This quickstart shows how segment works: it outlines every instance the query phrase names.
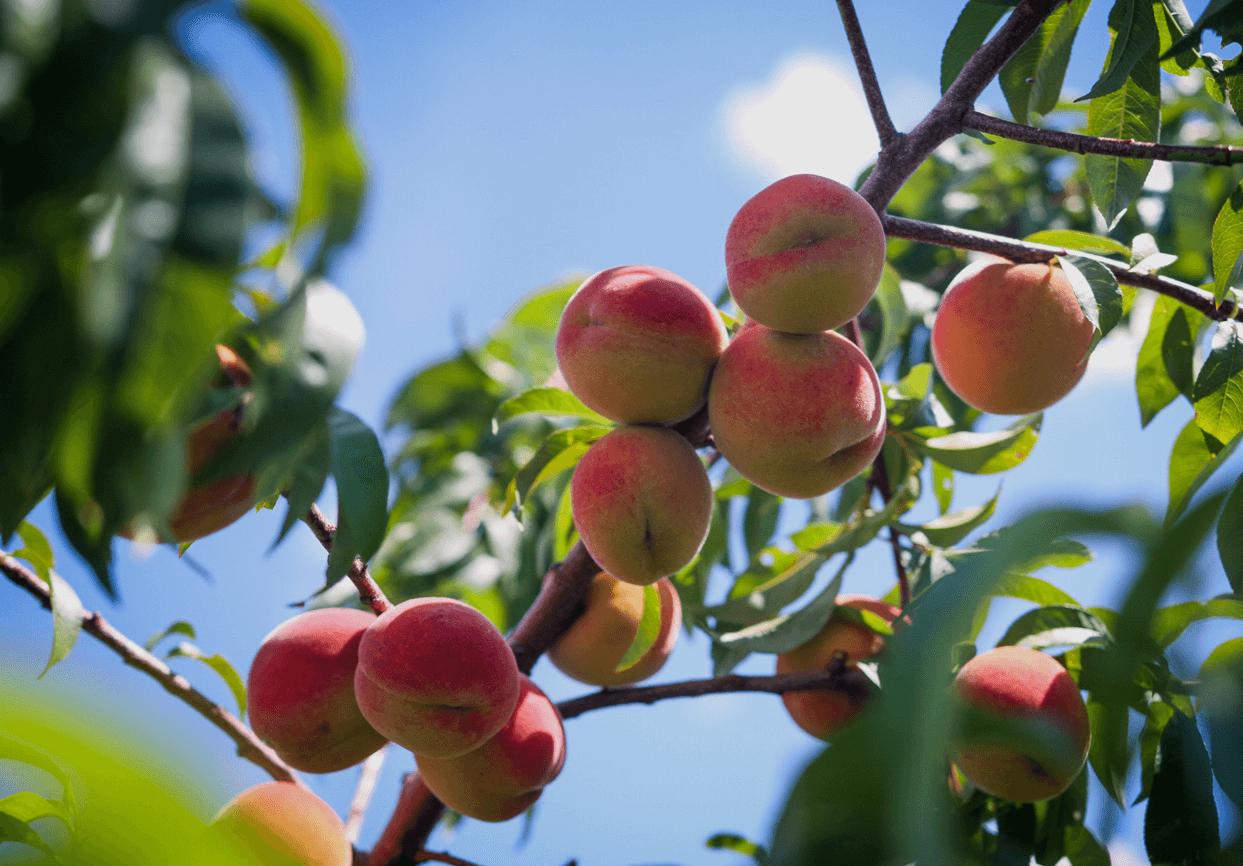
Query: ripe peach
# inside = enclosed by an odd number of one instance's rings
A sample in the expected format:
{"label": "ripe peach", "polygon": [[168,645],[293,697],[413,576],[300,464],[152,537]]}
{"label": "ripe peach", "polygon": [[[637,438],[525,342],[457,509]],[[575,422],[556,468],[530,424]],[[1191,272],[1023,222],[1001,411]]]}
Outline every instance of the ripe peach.
{"label": "ripe peach", "polygon": [[362,635],[354,681],[355,695],[362,714],[378,732],[413,752],[438,757],[453,757],[474,749],[504,726],[519,696],[518,668],[510,648],[497,628],[477,609],[454,599],[431,597],[404,601],[377,618]]}
{"label": "ripe peach", "polygon": [[665,269],[643,266],[625,266],[602,271],[587,279],[570,300],[562,316],[556,339],[556,357],[570,391],[596,412],[621,423],[672,424],[688,418],[704,405],[710,374],[728,339],[721,317],[712,304],[696,287]]}
{"label": "ripe peach", "polygon": [[993,258],[971,264],[956,277],[944,294],[932,329],[931,350],[936,367],[951,390],[974,408],[994,414],[1027,414],[1045,409],[1064,397],[1084,375],[1095,329],[1081,309],[1065,272],[1054,264],[1014,264]]}
{"label": "ripe peach", "polygon": [[354,676],[358,658],[358,649],[363,633],[377,618],[369,612],[340,608],[310,610],[278,626],[263,641],[250,667],[247,689],[252,728],[294,768],[313,773],[335,772],[358,763],[385,744],[386,739],[368,724],[359,709],[354,692]]}
{"label": "ripe peach", "polygon": [[445,804],[459,813],[479,820],[495,822],[505,821],[522,813],[539,798],[544,787],[560,774],[565,758],[565,735],[559,712],[543,692],[524,675],[520,675],[521,691],[517,705],[503,728],[475,750],[454,758],[433,758],[416,753],[419,773],[430,790]]}
{"label": "ripe peach", "polygon": [[862,350],[832,330],[814,334],[787,334],[757,324],[739,332],[721,358],[713,377],[709,397],[709,423],[718,449],[738,472],[763,489],[785,497],[812,498],[844,484],[870,464],[880,450],[887,429],[884,402],[876,372]]}
{"label": "ripe peach", "polygon": [[[884,638],[865,626],[839,616],[836,609],[823,629],[811,640],[792,650],[777,656],[776,673],[781,674],[828,668],[838,651],[845,653],[847,666],[869,659],[881,652],[885,644]],[[844,692],[835,690],[813,690],[783,693],[782,700],[791,718],[805,731],[815,737],[828,740],[864,709],[863,703]],[[860,595],[841,595],[835,599],[837,606],[874,613],[890,624],[901,614],[900,609],[876,598]]]}
{"label": "ripe peach", "polygon": [[571,503],[574,523],[588,552],[604,571],[628,583],[647,585],[678,571],[695,557],[707,536],[714,501],[711,486],[702,462],[689,443],[677,433],[662,427],[624,426],[612,430],[588,449],[575,468],[571,483]]}
{"label": "ripe peach", "polygon": [[637,635],[644,611],[644,589],[602,572],[596,575],[588,592],[585,611],[548,651],[547,657],[561,672],[582,683],[599,686],[615,686],[636,683],[651,677],[662,667],[675,646],[681,621],[681,604],[677,591],[666,577],[657,582],[661,606],[659,634],[655,642],[634,665],[622,671],[614,670]]}
{"label": "ripe peach", "polygon": [[1090,743],[1089,717],[1077,684],[1061,664],[1046,654],[1026,647],[1003,646],[984,652],[967,662],[957,674],[952,688],[957,699],[971,714],[968,725],[955,744],[952,760],[969,780],[988,794],[1019,802],[1035,802],[1059,795],[1070,785],[1085,763]]}
{"label": "ripe peach", "polygon": [[214,833],[237,850],[256,856],[256,862],[275,865],[296,864],[300,866],[348,866],[352,860],[352,848],[341,820],[326,803],[309,791],[293,783],[272,781],[260,784],[245,790],[223,807],[212,823]]}
{"label": "ripe peach", "polygon": [[783,178],[761,191],[743,205],[728,228],[725,251],[728,283],[735,302],[747,316],[771,328],[791,333],[815,333],[839,327],[862,312],[879,284],[887,251],[883,227],[873,207],[847,186],[817,175],[803,174]]}

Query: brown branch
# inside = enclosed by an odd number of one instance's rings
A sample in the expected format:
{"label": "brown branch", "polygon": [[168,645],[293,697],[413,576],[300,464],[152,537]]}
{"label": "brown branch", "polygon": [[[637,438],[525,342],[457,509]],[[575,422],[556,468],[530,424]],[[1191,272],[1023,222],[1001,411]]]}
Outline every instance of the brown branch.
{"label": "brown branch", "polygon": [[882,146],[890,139],[898,135],[897,131],[889,114],[883,96],[854,6],[853,0],[836,0],[839,12],[865,96]]}
{"label": "brown branch", "polygon": [[963,117],[963,128],[970,129],[1008,139],[1080,154],[1095,154],[1118,157],[1157,160],[1172,162],[1188,162],[1224,166],[1243,163],[1243,147],[1175,145],[1098,137],[1047,129],[1040,129],[990,116],[971,109]]}
{"label": "brown branch", "polygon": [[444,806],[430,791],[415,771],[404,776],[397,804],[383,832],[370,852],[370,866],[385,866],[401,857],[404,849],[415,855],[422,850],[444,811]]}
{"label": "brown branch", "polygon": [[975,101],[1003,66],[1063,0],[1023,0],[994,35],[970,59],[933,109],[910,133],[885,140],[875,168],[860,189],[860,193],[880,213],[915,170],[941,143],[963,130],[963,116],[974,107]]}
{"label": "brown branch", "polygon": [[855,701],[865,700],[871,688],[871,680],[857,668],[845,667],[844,660],[835,660],[835,664],[828,669],[767,676],[728,675],[709,679],[686,681],[642,687],[608,688],[580,697],[561,702],[558,707],[563,719],[570,719],[592,710],[628,704],[651,704],[664,699],[726,693],[749,692],[780,694],[793,691],[816,690],[833,690],[842,692]]}
{"label": "brown branch", "polygon": [[[356,556],[348,575],[359,591],[360,600],[367,605],[378,615],[383,614],[393,606],[378,585],[370,575],[366,564]],[[302,519],[312,530],[323,547],[330,552],[335,534],[336,527],[328,521],[317,505],[312,504],[307,514]]]}
{"label": "brown branch", "polygon": [[1119,283],[1145,288],[1169,296],[1217,321],[1236,320],[1243,321],[1243,313],[1238,304],[1228,298],[1218,307],[1212,294],[1196,287],[1169,278],[1135,272],[1128,269],[1127,265],[1101,257],[1065,248],[1014,240],[989,234],[887,215],[883,219],[887,236],[927,242],[943,246],[995,254],[1019,262],[1046,262],[1051,256],[1082,255],[1099,262],[1110,270]]}
{"label": "brown branch", "polygon": [[432,861],[450,864],[450,866],[478,866],[478,864],[444,853],[421,850],[414,855],[413,859],[415,863]]}
{"label": "brown branch", "polygon": [[[228,711],[192,687],[186,678],[172,671],[166,663],[120,632],[95,611],[82,615],[82,629],[116,652],[125,663],[152,677],[168,692],[189,705],[233,740],[237,746],[239,756],[264,769],[273,779],[304,785],[296,773],[246,725]],[[35,597],[45,609],[52,610],[51,595],[47,585],[38,575],[28,569],[11,556],[4,554],[0,556],[0,570],[15,584]]]}
{"label": "brown branch", "polygon": [[[889,537],[895,569],[900,591],[900,605],[904,610],[911,602],[911,592],[907,572],[901,561],[901,548],[898,541],[898,535],[890,526]],[[883,449],[875,459],[868,481],[869,488],[874,489],[881,494],[883,505],[887,505],[893,497],[892,489],[884,459]]]}

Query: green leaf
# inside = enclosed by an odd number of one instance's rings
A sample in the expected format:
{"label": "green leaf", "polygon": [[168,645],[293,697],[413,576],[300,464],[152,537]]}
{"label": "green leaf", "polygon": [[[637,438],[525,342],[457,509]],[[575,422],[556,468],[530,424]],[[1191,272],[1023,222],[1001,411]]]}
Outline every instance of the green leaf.
{"label": "green leaf", "polygon": [[1216,304],[1220,305],[1237,272],[1237,268],[1240,256],[1243,252],[1243,183],[1233,191],[1220,210],[1214,222],[1212,232],[1212,262],[1214,277],[1214,292]]}
{"label": "green leaf", "polygon": [[1196,422],[1202,432],[1221,443],[1229,442],[1243,430],[1243,334],[1238,321],[1219,322],[1213,337],[1210,353],[1196,378],[1192,393],[1196,414]]}
{"label": "green leaf", "polygon": [[81,631],[86,613],[78,596],[71,586],[53,570],[49,570],[45,579],[49,586],[54,627],[53,646],[47,663],[39,675],[40,679],[50,670],[52,666],[67,657],[75,645]]}
{"label": "green leaf", "polygon": [[587,420],[594,424],[607,425],[612,422],[590,409],[571,393],[557,388],[534,388],[503,402],[498,408],[494,417],[494,425],[498,427],[513,418],[526,413],[537,413],[545,415],[574,417]]}
{"label": "green leaf", "polygon": [[311,226],[321,231],[307,270],[312,274],[320,273],[332,251],[352,238],[360,213],[366,172],[347,119],[347,75],[345,55],[325,22],[311,6],[299,0],[248,0],[240,5],[243,18],[263,37],[284,67],[294,90],[302,139],[302,168],[300,197],[290,225],[290,236],[296,239]]}
{"label": "green leaf", "polygon": [[1038,439],[1042,417],[1041,413],[1021,417],[1002,430],[987,433],[961,432],[924,440],[912,439],[911,444],[916,451],[952,469],[973,474],[989,474],[1007,470],[1023,462]]}
{"label": "green leaf", "polygon": [[167,627],[153,634],[144,644],[144,648],[149,652],[153,651],[154,649],[164,638],[174,634],[179,634],[187,636],[195,640],[197,636],[195,630],[189,622],[182,620],[174,622]]}
{"label": "green leaf", "polygon": [[760,488],[756,487],[751,492],[746,501],[743,522],[743,536],[749,555],[755,557],[773,536],[779,521],[783,499]]}
{"label": "green leaf", "polygon": [[1072,866],[1111,866],[1111,859],[1108,849],[1099,842],[1088,828],[1081,824],[1066,826],[1064,855],[1070,860]]}
{"label": "green leaf", "polygon": [[1072,255],[1059,258],[1083,312],[1097,331],[1098,339],[1108,334],[1122,317],[1123,295],[1115,277],[1111,271],[1098,262],[1081,256]]}
{"label": "green leaf", "polygon": [[1226,501],[1218,521],[1216,533],[1217,547],[1224,570],[1234,593],[1239,596],[1243,596],[1243,475],[1235,483]]}
{"label": "green leaf", "polygon": [[879,313],[879,332],[868,343],[871,347],[869,358],[875,367],[879,368],[894,350],[900,346],[910,323],[910,318],[900,286],[901,280],[896,270],[886,263],[883,270],[880,282],[870,303],[875,305]]}
{"label": "green leaf", "polygon": [[659,637],[661,628],[661,601],[659,589],[654,583],[643,588],[644,604],[642,616],[635,637],[614,670],[618,672],[626,670],[639,662],[654,645]]}
{"label": "green leaf", "polygon": [[1150,55],[1155,61],[1157,52],[1158,33],[1151,3],[1146,0],[1116,0],[1109,15],[1108,23],[1111,34],[1111,44],[1105,70],[1090,91],[1075,101],[1091,100],[1109,94],[1123,87],[1137,65],[1147,60]]}
{"label": "green leaf", "polygon": [[1078,602],[1066,592],[1045,580],[1015,571],[1005,572],[992,589],[991,595],[1020,599],[1033,602],[1043,606],[1064,605],[1079,607]]}
{"label": "green leaf", "polygon": [[0,800],[0,812],[25,823],[46,818],[55,818],[61,821],[71,831],[75,823],[73,815],[64,803],[58,800],[49,800],[32,792],[19,792]]}
{"label": "green leaf", "polygon": [[1233,453],[1242,436],[1236,436],[1225,445],[1215,449],[1211,446],[1194,418],[1182,430],[1174,443],[1169,464],[1169,501],[1164,525],[1171,526],[1187,508],[1193,496],[1215,471]]}
{"label": "green leaf", "polygon": [[1156,14],[1156,22],[1158,27],[1162,69],[1175,75],[1186,76],[1197,63],[1198,51],[1191,47],[1175,52],[1171,51],[1175,43],[1188,33],[1194,26],[1183,0],[1164,0]]}
{"label": "green leaf", "polygon": [[1044,230],[1027,236],[1024,241],[1106,255],[1119,255],[1129,259],[1130,250],[1123,244],[1111,238],[1075,230]]}
{"label": "green leaf", "polygon": [[612,428],[600,426],[582,426],[554,432],[544,439],[531,459],[518,471],[508,487],[502,513],[507,513],[516,506],[520,507],[541,483],[574,466],[581,457],[595,441],[607,434]]}
{"label": "green leaf", "polygon": [[1163,650],[1167,648],[1193,623],[1210,618],[1231,618],[1243,620],[1243,600],[1216,598],[1202,602],[1192,601],[1177,604],[1156,610],[1153,614],[1151,630],[1151,636]]}
{"label": "green leaf", "polygon": [[55,491],[55,502],[58,521],[65,538],[91,569],[94,579],[111,600],[116,601],[118,596],[111,572],[113,553],[112,537],[103,535],[99,526],[87,526],[82,517],[89,517],[86,508],[79,509],[66,496],[59,485]]}
{"label": "green leaf", "polygon": [[1022,124],[1028,124],[1030,112],[1047,113],[1057,105],[1072,45],[1080,22],[1091,0],[1072,0],[1072,2],[1058,6],[1001,69],[998,79],[1015,121]]}
{"label": "green leaf", "polygon": [[1127,713],[1112,713],[1101,703],[1089,698],[1087,708],[1092,735],[1090,740],[1088,761],[1098,779],[1112,798],[1122,807],[1126,806],[1126,780],[1129,757],[1127,746]]}
{"label": "green leaf", "polygon": [[1148,797],[1151,791],[1152,780],[1156,767],[1156,760],[1162,735],[1166,726],[1176,711],[1171,705],[1159,700],[1148,702],[1146,719],[1140,737],[1141,790],[1131,805],[1136,805]]}
{"label": "green leaf", "polygon": [[[348,573],[356,556],[367,562],[375,554],[384,538],[388,522],[388,503],[389,475],[377,436],[363,421],[350,412],[334,407],[328,419],[330,461],[338,495],[338,526],[327,568],[327,579],[330,583]],[[344,543],[342,529],[346,530],[350,545]]]}
{"label": "green leaf", "polygon": [[332,468],[332,459],[327,421],[313,432],[304,447],[304,457],[294,470],[286,494],[288,504],[280,529],[270,549],[274,549],[285,537],[291,528],[306,515],[321,493]]}
{"label": "green leaf", "polygon": [[778,653],[787,652],[805,643],[818,634],[830,618],[836,605],[835,601],[846,569],[854,557],[850,557],[826,587],[812,601],[795,613],[780,616],[718,637],[718,642],[734,650],[749,652]]}
{"label": "green leaf", "polygon": [[923,534],[930,544],[937,547],[949,547],[961,540],[992,517],[1000,491],[1000,486],[997,493],[982,506],[963,509],[942,516],[921,525],[911,525],[900,523],[894,523],[893,528],[909,537],[918,532]]}
{"label": "green leaf", "polygon": [[1191,396],[1193,381],[1192,364],[1195,346],[1193,335],[1201,315],[1182,305],[1172,298],[1162,295],[1155,302],[1148,330],[1139,352],[1136,369],[1135,385],[1141,413],[1141,424],[1146,427],[1158,413],[1181,393]]}
{"label": "green leaf", "polygon": [[229,688],[237,703],[239,710],[239,718],[244,719],[246,711],[246,687],[244,682],[230,662],[223,656],[218,654],[207,655],[194,644],[187,642],[182,642],[167,653],[165,658],[184,657],[190,658],[203,662],[217,672]]}
{"label": "green leaf", "polygon": [[1110,630],[1102,620],[1090,611],[1077,605],[1057,604],[1035,609],[1024,614],[1014,621],[1004,635],[998,642],[998,646],[1018,645],[1036,649],[1064,646],[1074,647],[1085,646],[1106,646],[1113,642]]}
{"label": "green leaf", "polygon": [[1144,824],[1144,841],[1148,856],[1153,863],[1211,863],[1212,856],[1219,848],[1217,811],[1212,789],[1212,774],[1208,755],[1194,719],[1175,712],[1165,727],[1161,737]]}
{"label": "green leaf", "polygon": [[932,488],[937,501],[940,514],[945,516],[952,502],[954,491],[954,479],[953,470],[936,461],[930,461],[932,477]]}
{"label": "green leaf", "polygon": [[29,563],[44,580],[48,580],[48,574],[54,564],[54,555],[51,547],[45,535],[36,526],[24,521],[17,529],[17,533],[25,546],[11,554],[17,558],[22,559]]}
{"label": "green leaf", "polygon": [[1243,807],[1243,742],[1238,735],[1243,726],[1243,638],[1235,638],[1217,647],[1201,666],[1198,708],[1206,721],[1211,748],[1213,771],[1224,793],[1239,807]]}
{"label": "green leaf", "polygon": [[62,863],[56,854],[28,824],[6,813],[3,809],[3,801],[0,801],[0,842],[13,841],[35,848],[45,854],[54,863]]}
{"label": "green leaf", "polygon": [[956,22],[944,47],[941,60],[940,85],[942,95],[946,92],[971,56],[980,48],[994,27],[1007,11],[1006,6],[971,0],[966,5]]}
{"label": "green leaf", "polygon": [[1232,22],[1238,22],[1243,15],[1243,3],[1238,0],[1212,0],[1191,29],[1168,50],[1163,57],[1169,57],[1191,48],[1199,46],[1203,31],[1207,29],[1216,29],[1228,26]]}
{"label": "green leaf", "polygon": [[[1110,14],[1110,27],[1113,33],[1107,71],[1089,95],[1088,134],[1093,136],[1153,142],[1158,141],[1160,129],[1160,88],[1156,30],[1151,4],[1143,0],[1117,0]],[[1139,192],[1151,166],[1151,161],[1090,154],[1085,156],[1089,189],[1108,226],[1113,227]]]}
{"label": "green leaf", "polygon": [[740,835],[731,833],[717,833],[704,842],[706,848],[716,850],[729,850],[749,857],[758,864],[767,864],[767,854],[764,848]]}

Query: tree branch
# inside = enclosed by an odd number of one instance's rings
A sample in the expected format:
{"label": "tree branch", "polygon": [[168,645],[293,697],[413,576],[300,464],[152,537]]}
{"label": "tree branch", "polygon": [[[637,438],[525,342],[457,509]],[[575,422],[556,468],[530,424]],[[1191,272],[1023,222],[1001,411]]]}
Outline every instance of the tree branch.
{"label": "tree branch", "polygon": [[377,782],[391,744],[387,744],[364,760],[346,823],[346,835],[351,844],[357,843],[366,814],[371,802]]}
{"label": "tree branch", "polygon": [[474,863],[445,853],[434,852],[423,850],[418,852],[413,858],[415,863],[427,862],[431,861],[444,863],[453,866],[478,866]]}
{"label": "tree branch", "polygon": [[664,699],[739,692],[757,692],[779,694],[793,691],[814,690],[833,690],[842,692],[855,701],[865,700],[872,685],[866,675],[857,669],[838,664],[827,669],[767,676],[728,675],[704,680],[693,680],[643,687],[608,688],[580,697],[561,702],[558,707],[563,719],[570,719],[592,710],[628,704],[651,704]]}
{"label": "tree branch", "polygon": [[892,138],[883,144],[875,169],[860,188],[860,193],[880,213],[915,170],[941,143],[963,130],[963,118],[973,107],[975,101],[1003,66],[1063,0],[1023,0],[1014,10],[995,35],[973,55],[933,109],[910,133]]}
{"label": "tree branch", "polygon": [[[359,591],[360,600],[371,608],[377,615],[381,615],[393,606],[378,585],[370,575],[366,565],[360,558],[356,557],[348,575]],[[307,514],[302,519],[312,530],[326,551],[331,552],[336,527],[328,521],[317,505],[312,504]]]}
{"label": "tree branch", "polygon": [[[97,612],[82,615],[82,629],[116,652],[125,663],[152,677],[168,692],[189,705],[233,740],[237,746],[239,756],[259,766],[276,780],[291,782],[304,786],[297,774],[265,743],[239,719],[192,687],[186,678],[172,671],[166,663],[120,632]],[[52,610],[50,590],[42,579],[11,556],[4,554],[0,556],[0,570],[15,584],[35,597],[45,609]]]}
{"label": "tree branch", "polygon": [[882,146],[898,133],[888,112],[859,21],[852,0],[836,0],[839,12],[865,96]]}
{"label": "tree branch", "polygon": [[1236,320],[1243,321],[1243,313],[1238,304],[1227,298],[1219,309],[1213,295],[1201,289],[1173,279],[1131,271],[1124,264],[1101,257],[1075,250],[1014,240],[984,233],[886,215],[883,220],[887,236],[927,242],[947,247],[991,253],[1019,262],[1046,262],[1051,256],[1082,255],[1099,262],[1110,270],[1119,283],[1145,288],[1169,296],[1217,321]]}
{"label": "tree branch", "polygon": [[1188,162],[1224,166],[1243,163],[1243,147],[1229,146],[1202,146],[1176,145],[1097,137],[1048,129],[1039,129],[990,116],[971,109],[963,117],[963,128],[970,129],[1008,139],[1080,154],[1096,154],[1126,158],[1152,159],[1170,162]]}

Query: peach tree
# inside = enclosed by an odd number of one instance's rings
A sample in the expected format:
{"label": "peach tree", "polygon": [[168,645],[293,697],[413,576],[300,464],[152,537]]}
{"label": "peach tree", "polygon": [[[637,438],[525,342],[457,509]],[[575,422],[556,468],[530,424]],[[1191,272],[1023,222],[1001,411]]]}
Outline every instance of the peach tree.
{"label": "peach tree", "polygon": [[[270,199],[247,167],[251,144],[230,98],[172,34],[182,4],[164,0],[118,5],[66,0],[54,19],[10,3],[1,33],[12,85],[0,110],[4,220],[0,340],[6,414],[0,435],[0,570],[51,612],[54,666],[84,631],[200,713],[277,781],[299,784],[276,735],[264,737],[188,683],[145,647],[86,610],[56,569],[47,533],[55,531],[113,596],[116,536],[185,545],[258,506],[283,510],[278,542],[303,521],[328,552],[324,576],[307,583],[311,608],[356,607],[382,616],[410,598],[445,596],[479,609],[503,635],[521,676],[593,615],[601,568],[582,537],[621,521],[590,518],[571,480],[596,443],[618,443],[617,425],[653,424],[690,472],[655,470],[680,493],[705,473],[703,516],[688,555],[632,581],[633,620],[595,680],[657,669],[679,624],[711,639],[711,679],[610,687],[559,704],[560,720],[618,705],[741,690],[832,699],[831,744],[801,772],[763,844],[726,833],[707,841],[769,863],[1109,863],[1109,852],[1084,824],[1090,776],[1120,805],[1143,808],[1146,852],[1153,863],[1243,863],[1243,837],[1221,838],[1215,791],[1243,810],[1243,638],[1214,647],[1189,680],[1172,671],[1168,650],[1192,623],[1243,616],[1243,481],[1216,476],[1243,437],[1243,314],[1238,300],[1243,234],[1243,147],[1234,146],[1243,99],[1243,58],[1223,60],[1205,49],[1204,34],[1243,42],[1243,2],[1214,0],[1194,19],[1180,0],[1113,0],[1106,33],[1079,33],[1089,0],[969,0],[942,51],[940,102],[908,131],[894,128],[851,0],[837,3],[882,148],[853,191],[833,192],[832,218],[793,225],[779,240],[732,232],[725,252],[731,280],[700,305],[724,353],[787,341],[817,293],[868,270],[845,315],[806,328],[871,376],[880,425],[831,448],[835,452],[876,434],[865,459],[824,488],[785,489],[762,474],[783,448],[759,441],[780,391],[794,393],[793,413],[767,429],[831,424],[853,397],[801,402],[834,373],[783,389],[770,355],[760,357],[760,388],[739,398],[715,356],[702,364],[704,383],[668,418],[620,417],[590,395],[603,376],[627,400],[654,396],[696,361],[640,375],[625,356],[577,379],[560,348],[579,278],[535,289],[481,340],[413,374],[392,400],[384,426],[398,444],[386,455],[374,430],[335,403],[359,349],[363,324],[346,295],[330,283],[335,254],[354,237],[367,177],[348,118],[343,52],[314,9],[299,0],[244,0],[231,12],[278,56],[295,99],[303,158],[299,196],[289,207]],[[958,361],[969,377],[1013,364],[1020,383],[1064,359],[1048,348],[1069,351],[1071,387],[1088,352],[1150,302],[1152,312],[1133,370],[1143,424],[1181,398],[1196,412],[1171,444],[1165,514],[1138,509],[1046,509],[981,537],[998,499],[954,507],[955,478],[1006,473],[1039,447],[1043,403],[1000,428],[942,375],[939,355],[958,342],[979,353]],[[106,797],[79,797],[94,750],[61,746],[31,711],[8,710],[0,757],[46,770],[63,784],[60,800],[24,791],[0,800],[0,845],[35,848],[50,862],[156,862],[203,825],[109,763]],[[1011,297],[1009,276],[976,281],[969,305],[991,324],[969,338],[936,336],[937,307],[973,254],[1033,285],[1055,280],[1076,334],[1064,341]],[[430,774],[410,774],[379,842],[356,863],[464,862],[424,846],[445,811]],[[770,322],[762,304],[764,256],[815,257],[823,246],[873,233],[884,255],[865,267],[851,245]],[[1096,538],[1132,551],[1117,608],[1086,607],[1034,571],[1086,564]],[[990,662],[1023,688],[1047,681],[1079,726],[1069,749],[1065,729],[988,702]],[[855,554],[869,544],[889,548],[895,580],[885,599],[846,599]],[[1162,607],[1208,544],[1214,545],[1232,592]],[[1101,77],[1080,100],[1063,100],[1062,82],[1075,39],[1109,40]],[[100,817],[157,809],[167,818],[140,839],[78,832]],[[988,652],[976,645],[993,598],[1031,603]],[[1035,349],[989,356],[984,338],[1008,327],[1042,334]],[[175,651],[209,661],[245,705],[246,687],[230,663],[185,642]],[[775,676],[737,676],[734,668],[756,652],[793,660]],[[974,104],[997,79],[1013,119],[982,114]],[[995,785],[1012,762],[1053,786]],[[1174,166],[1168,191],[1144,187],[1155,161]],[[33,823],[51,817],[65,825],[68,842],[49,843]],[[38,528],[25,518],[50,496],[58,525]],[[335,525],[315,505],[331,476],[337,493]],[[837,212],[856,199],[864,205],[846,230]],[[509,757],[493,740],[479,773]],[[1139,773],[1141,795],[1126,804],[1127,777]],[[1142,217],[1143,200],[1165,204],[1157,220]],[[609,468],[580,484],[598,488],[618,472]],[[254,256],[242,256],[260,237],[276,239]],[[823,655],[808,648],[833,631]],[[629,451],[616,464],[645,465]]]}

